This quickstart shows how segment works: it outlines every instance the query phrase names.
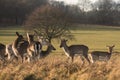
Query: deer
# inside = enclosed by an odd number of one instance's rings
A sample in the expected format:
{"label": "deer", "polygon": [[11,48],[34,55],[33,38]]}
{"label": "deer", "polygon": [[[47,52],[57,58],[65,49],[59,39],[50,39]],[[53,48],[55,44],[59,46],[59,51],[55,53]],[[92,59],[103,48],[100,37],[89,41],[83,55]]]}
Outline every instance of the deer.
{"label": "deer", "polygon": [[114,45],[110,46],[106,46],[110,49],[109,50],[108,52],[102,51],[94,51],[90,53],[92,54],[89,54],[89,55],[91,62],[92,63],[93,63],[98,60],[99,61],[108,61],[110,59],[113,52],[113,48],[116,46]]}
{"label": "deer", "polygon": [[[24,40],[25,41],[20,42],[18,46],[17,45],[16,50],[18,50],[19,54],[18,54],[21,58],[23,63],[23,61],[25,56],[23,55],[27,54],[28,41]],[[8,59],[9,61],[13,61],[14,57],[18,62],[18,56],[16,56],[14,52],[12,47],[13,45],[13,43],[9,44],[7,44],[6,47],[6,54],[8,55]]]}
{"label": "deer", "polygon": [[40,54],[40,58],[44,58],[49,55],[52,50],[56,50],[56,48],[54,48],[54,46],[50,43],[49,42],[46,50],[47,51],[43,51],[43,49]]}
{"label": "deer", "polygon": [[34,30],[35,34],[36,33],[38,40],[41,44],[43,46],[47,46],[47,47],[46,51],[44,51],[42,50],[40,54],[40,58],[44,58],[49,55],[52,50],[56,50],[54,46],[45,38],[44,37],[39,35],[37,31]]}
{"label": "deer", "polygon": [[27,48],[28,60],[29,63],[32,59],[36,59],[36,56],[39,60],[40,56],[39,54],[41,53],[42,47],[41,43],[38,41],[34,41],[34,35],[29,35],[27,32],[27,36],[29,44]]}
{"label": "deer", "polygon": [[27,52],[28,45],[29,45],[28,41],[25,40],[22,35],[21,35],[17,32],[16,31],[17,38],[16,39],[12,44],[12,48],[14,55],[17,59],[20,58],[22,59],[22,62],[23,64],[24,56]]}
{"label": "deer", "polygon": [[[66,43],[68,40],[63,39],[61,40],[60,48],[63,48],[63,50],[65,53],[67,55],[68,59],[70,58],[72,59],[72,63],[74,61],[74,56],[75,56],[75,54],[79,54],[82,59],[82,63],[85,63],[83,62],[84,58],[90,63],[90,60],[88,59],[88,50],[90,49],[86,45],[71,45],[71,46],[68,46],[67,43]],[[83,57],[85,57],[83,58]]]}
{"label": "deer", "polygon": [[6,56],[5,52],[6,46],[4,44],[0,43],[0,59],[3,63],[6,62],[5,57]]}
{"label": "deer", "polygon": [[[25,59],[25,58],[29,56],[29,59],[31,59],[31,57],[33,57],[37,52],[37,54],[41,52],[40,51],[42,47],[40,42],[36,41],[34,41],[34,35],[29,35],[27,32],[27,36],[28,40],[24,40],[23,36],[21,35],[17,32],[16,33],[17,37],[18,36],[16,39],[12,44],[6,45],[7,47],[6,48],[6,52],[8,55],[8,59],[11,59],[12,57],[12,61],[14,57],[15,59],[16,57],[17,61],[19,56],[22,60],[22,64],[23,62]],[[32,52],[32,55],[31,54]]]}
{"label": "deer", "polygon": [[17,61],[19,59],[16,57],[12,48],[12,42],[11,44],[7,44],[6,47],[6,53],[8,56],[8,60],[12,61],[15,57]]}

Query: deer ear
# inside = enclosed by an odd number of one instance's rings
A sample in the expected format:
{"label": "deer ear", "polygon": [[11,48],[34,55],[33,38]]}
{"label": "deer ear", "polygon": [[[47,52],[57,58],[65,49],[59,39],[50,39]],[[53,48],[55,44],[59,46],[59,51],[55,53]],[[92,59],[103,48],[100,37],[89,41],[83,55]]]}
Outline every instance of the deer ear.
{"label": "deer ear", "polygon": [[27,37],[29,37],[29,33],[28,32],[26,33]]}
{"label": "deer ear", "polygon": [[15,33],[17,34],[15,35],[20,36],[18,32]]}

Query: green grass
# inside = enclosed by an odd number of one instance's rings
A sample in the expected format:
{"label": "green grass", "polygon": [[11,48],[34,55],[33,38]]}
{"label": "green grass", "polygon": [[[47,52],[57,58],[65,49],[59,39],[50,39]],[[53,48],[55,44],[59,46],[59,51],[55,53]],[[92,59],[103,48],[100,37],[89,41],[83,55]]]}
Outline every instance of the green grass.
{"label": "green grass", "polygon": [[[77,44],[84,44],[88,46],[90,50],[91,51],[95,50],[99,50],[106,51],[107,49],[106,45],[114,45],[112,44],[116,45],[115,50],[113,51],[117,51],[120,52],[120,35],[119,37],[120,31],[120,27],[110,26],[93,25],[75,25],[77,26],[73,26],[71,31],[75,38],[74,40],[70,40],[68,41],[68,45]],[[15,33],[17,31],[24,35],[25,37],[26,35],[22,27],[17,27],[7,28],[9,27],[5,28],[3,27],[1,28],[0,29],[0,43],[9,44],[7,43],[12,43],[15,38],[16,38]],[[53,44],[57,49],[58,50],[54,52],[61,52],[62,49],[59,48],[60,41],[54,41]]]}
{"label": "green grass", "polygon": [[25,33],[23,29],[23,27],[0,27],[0,43],[8,44],[13,42],[16,38],[16,34],[15,33],[16,31],[20,33],[21,34],[25,35]]}

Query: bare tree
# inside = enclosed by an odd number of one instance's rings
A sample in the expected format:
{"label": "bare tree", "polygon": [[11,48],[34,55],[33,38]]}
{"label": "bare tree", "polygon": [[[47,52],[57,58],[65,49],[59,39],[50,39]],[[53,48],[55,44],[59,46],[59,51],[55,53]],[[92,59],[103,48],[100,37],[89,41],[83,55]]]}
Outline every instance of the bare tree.
{"label": "bare tree", "polygon": [[91,2],[90,0],[78,0],[78,4],[77,4],[81,9],[84,13],[85,12],[91,10],[92,7]]}
{"label": "bare tree", "polygon": [[25,30],[28,30],[33,32],[34,31],[45,38],[51,43],[51,40],[55,38],[59,38],[63,36],[67,37],[71,37],[70,30],[69,31],[70,27],[70,19],[68,18],[71,18],[67,15],[66,14],[62,8],[58,6],[48,5],[44,5],[46,6],[43,6],[35,10],[28,18],[25,23]]}

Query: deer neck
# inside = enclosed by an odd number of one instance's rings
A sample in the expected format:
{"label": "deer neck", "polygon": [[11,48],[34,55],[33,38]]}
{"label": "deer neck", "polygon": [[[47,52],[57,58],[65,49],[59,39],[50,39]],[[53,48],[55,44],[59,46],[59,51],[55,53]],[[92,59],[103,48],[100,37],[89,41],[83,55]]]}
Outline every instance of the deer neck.
{"label": "deer neck", "polygon": [[34,42],[34,38],[31,36],[27,35],[28,40],[29,44],[33,43]]}
{"label": "deer neck", "polygon": [[13,43],[14,48],[18,49],[17,48],[17,47],[20,41],[19,42],[18,37]]}
{"label": "deer neck", "polygon": [[68,57],[70,56],[70,52],[67,45],[68,44],[64,44],[63,46],[63,50]]}
{"label": "deer neck", "polygon": [[110,56],[112,54],[112,50],[109,50]]}
{"label": "deer neck", "polygon": [[64,44],[63,47],[64,51],[67,52],[69,51],[67,44]]}

